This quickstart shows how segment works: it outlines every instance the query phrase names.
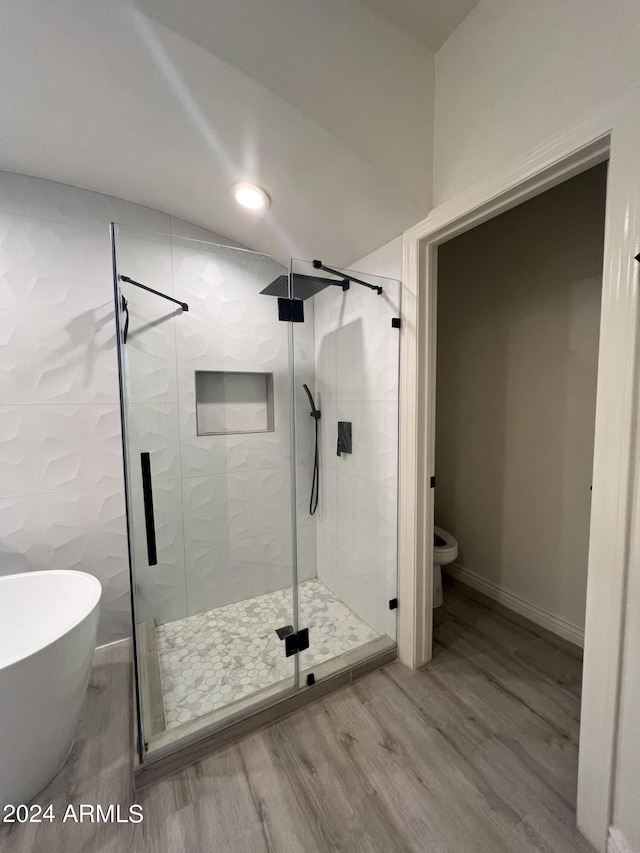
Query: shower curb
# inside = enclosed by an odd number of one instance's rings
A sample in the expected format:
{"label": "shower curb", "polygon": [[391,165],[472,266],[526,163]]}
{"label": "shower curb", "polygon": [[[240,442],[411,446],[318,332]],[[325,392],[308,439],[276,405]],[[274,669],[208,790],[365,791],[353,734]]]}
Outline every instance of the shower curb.
{"label": "shower curb", "polygon": [[203,731],[163,752],[148,758],[142,763],[136,760],[134,767],[134,789],[138,791],[181,769],[266,727],[301,709],[323,697],[351,684],[362,677],[396,660],[397,648],[395,644],[390,648],[363,660],[310,686],[292,690],[290,694],[273,701],[234,722]]}

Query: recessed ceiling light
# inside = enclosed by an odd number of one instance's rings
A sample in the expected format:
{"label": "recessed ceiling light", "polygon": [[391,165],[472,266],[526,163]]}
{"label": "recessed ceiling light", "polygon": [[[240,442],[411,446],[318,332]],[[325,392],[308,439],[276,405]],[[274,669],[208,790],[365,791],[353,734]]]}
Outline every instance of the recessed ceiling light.
{"label": "recessed ceiling light", "polygon": [[247,183],[236,183],[232,188],[235,199],[241,205],[252,210],[258,210],[267,208],[270,204],[270,199],[266,192],[257,186]]}

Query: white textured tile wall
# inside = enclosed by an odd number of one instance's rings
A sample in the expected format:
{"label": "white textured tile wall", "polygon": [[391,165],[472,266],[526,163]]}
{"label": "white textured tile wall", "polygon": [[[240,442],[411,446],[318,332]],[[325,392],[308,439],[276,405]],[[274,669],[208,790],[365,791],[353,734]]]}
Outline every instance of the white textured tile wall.
{"label": "white textured tile wall", "polygon": [[70,224],[102,232],[108,229],[109,222],[113,221],[140,228],[166,233],[170,227],[170,217],[158,211],[108,196],[71,186],[41,179],[2,171],[0,175],[0,210],[19,216],[61,224]]}
{"label": "white textured tile wall", "polygon": [[83,405],[75,403],[56,405],[0,405],[0,498],[70,490],[120,487],[122,482],[120,419],[118,408],[112,404],[97,404]]}
{"label": "white textured tile wall", "polygon": [[123,491],[109,224],[112,219],[152,230],[169,230],[170,217],[148,209],[87,191],[20,175],[0,173],[0,340],[3,346],[0,367],[0,574],[41,569],[78,569],[94,573],[104,585],[99,643],[109,642],[130,634],[129,589]]}
{"label": "white textured tile wall", "polygon": [[114,358],[114,340],[108,222],[102,232],[84,227],[32,219],[0,209],[0,338],[3,344],[2,371],[0,375],[0,399],[5,404],[80,403],[114,403],[117,399],[117,375]]}
{"label": "white textured tile wall", "polygon": [[227,604],[255,597],[258,589],[268,592],[291,587],[292,567],[290,531],[283,530],[245,539],[233,540],[203,549],[186,552],[188,582],[187,586],[188,610],[190,614],[197,613]]}
{"label": "white textured tile wall", "polygon": [[90,572],[99,578],[103,587],[102,614],[100,641],[107,642],[130,634],[129,586],[122,487],[60,491],[0,499],[0,570],[4,574],[24,571],[54,569],[72,569]]}
{"label": "white textured tile wall", "polygon": [[184,561],[184,549],[181,542],[180,546],[163,546],[159,552],[157,565],[150,567],[145,556],[135,562],[136,597],[137,619],[141,621],[155,620],[160,624],[178,619],[177,614],[185,614],[187,610],[187,594]]}

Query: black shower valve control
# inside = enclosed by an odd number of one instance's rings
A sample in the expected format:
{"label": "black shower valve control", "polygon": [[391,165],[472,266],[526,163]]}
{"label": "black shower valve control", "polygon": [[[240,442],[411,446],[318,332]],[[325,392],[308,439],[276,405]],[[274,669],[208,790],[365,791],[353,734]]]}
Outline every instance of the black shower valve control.
{"label": "black shower valve control", "polygon": [[352,423],[348,422],[338,421],[337,455],[348,454],[352,454]]}

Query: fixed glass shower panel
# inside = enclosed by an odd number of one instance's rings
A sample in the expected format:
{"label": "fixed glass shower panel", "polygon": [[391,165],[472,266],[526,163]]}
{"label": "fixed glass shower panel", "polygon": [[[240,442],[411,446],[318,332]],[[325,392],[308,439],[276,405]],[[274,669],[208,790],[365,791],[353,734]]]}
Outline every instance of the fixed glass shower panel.
{"label": "fixed glass shower panel", "polygon": [[148,754],[206,726],[216,726],[294,687],[297,656],[286,657],[283,637],[298,627],[294,599],[296,575],[292,505],[290,323],[279,321],[277,300],[261,292],[275,280],[289,277],[289,261],[232,248],[114,225],[114,244],[130,551],[134,594],[136,650],[141,741]]}
{"label": "fixed glass shower panel", "polygon": [[367,658],[394,646],[396,638],[398,421],[400,281],[338,268],[326,263],[293,260],[291,280],[292,296],[303,301],[305,321],[292,324],[294,338],[296,450],[297,532],[299,622],[309,628],[310,646],[300,654],[300,684],[317,681],[344,667],[346,661]]}

